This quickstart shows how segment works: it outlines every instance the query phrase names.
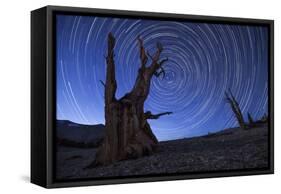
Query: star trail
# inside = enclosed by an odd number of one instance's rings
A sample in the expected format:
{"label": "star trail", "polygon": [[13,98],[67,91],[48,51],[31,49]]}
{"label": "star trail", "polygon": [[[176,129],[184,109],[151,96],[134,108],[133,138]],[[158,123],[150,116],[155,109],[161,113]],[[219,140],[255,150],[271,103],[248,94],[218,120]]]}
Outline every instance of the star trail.
{"label": "star trail", "polygon": [[166,72],[166,76],[153,77],[148,98],[145,103],[145,109],[156,113],[172,111],[173,114],[161,117],[157,120],[149,120],[152,130],[160,141],[201,135],[231,127],[239,126],[231,110],[224,97],[224,93],[229,87],[237,99],[245,118],[250,111],[255,120],[268,113],[268,29],[264,26],[257,26],[186,22],[133,19],[88,16],[56,15],[56,34],[57,38],[56,47],[57,93],[57,119],[66,119],[77,123],[90,124],[104,123],[104,88],[100,81],[105,80],[106,68],[105,58],[106,54],[108,33],[112,32],[116,38],[115,56],[117,87],[117,98],[121,97],[132,89],[140,66],[139,51],[136,38],[140,35],[143,39],[145,48],[151,53],[155,53],[155,44],[160,41],[164,49],[161,55],[163,58],[168,57],[169,61],[163,65]]}

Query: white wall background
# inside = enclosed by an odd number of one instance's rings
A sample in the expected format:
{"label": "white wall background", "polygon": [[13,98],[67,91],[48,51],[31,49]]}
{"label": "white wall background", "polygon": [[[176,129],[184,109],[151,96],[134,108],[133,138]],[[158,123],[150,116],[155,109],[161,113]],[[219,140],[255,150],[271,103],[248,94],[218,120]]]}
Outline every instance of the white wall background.
{"label": "white wall background", "polygon": [[[228,1],[224,0],[170,0],[172,1],[142,0],[137,1],[129,0],[80,0],[79,2],[74,0],[62,0],[58,1],[52,0],[1,0],[0,34],[0,87],[1,91],[0,96],[0,168],[0,193],[58,193],[120,193],[124,194],[129,193],[175,193],[225,193],[229,194],[236,193],[278,193],[281,177],[280,165],[281,156],[280,152],[281,140],[279,128],[281,125],[281,93],[279,84],[281,83],[280,53],[281,39],[280,41],[281,28],[280,24],[281,20],[280,1],[276,0],[257,0],[253,1],[239,0]],[[29,183],[30,161],[30,58],[30,11],[49,4],[50,5],[58,5],[88,7],[117,9],[179,13],[239,17],[274,19],[275,23],[275,141],[275,175],[266,175],[242,177],[220,178],[197,180],[171,181],[167,182],[147,183],[129,184],[105,186],[46,190]]]}

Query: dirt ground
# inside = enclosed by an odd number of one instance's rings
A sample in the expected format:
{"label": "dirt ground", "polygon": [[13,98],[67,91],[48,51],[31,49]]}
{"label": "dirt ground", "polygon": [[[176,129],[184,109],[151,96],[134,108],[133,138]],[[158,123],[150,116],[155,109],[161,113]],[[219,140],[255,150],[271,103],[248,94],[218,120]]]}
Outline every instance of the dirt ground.
{"label": "dirt ground", "polygon": [[72,179],[126,176],[157,174],[182,173],[206,171],[229,170],[238,169],[263,168],[268,166],[268,130],[267,125],[246,130],[242,130],[238,128],[229,129],[216,133],[210,134],[206,136],[182,139],[163,142],[160,142],[156,152],[152,155],[136,159],[120,161],[107,166],[101,166],[91,169],[83,169],[87,166],[95,159],[96,148],[86,149],[66,147],[59,146],[57,150],[57,161],[56,159],[57,179],[63,180]]}

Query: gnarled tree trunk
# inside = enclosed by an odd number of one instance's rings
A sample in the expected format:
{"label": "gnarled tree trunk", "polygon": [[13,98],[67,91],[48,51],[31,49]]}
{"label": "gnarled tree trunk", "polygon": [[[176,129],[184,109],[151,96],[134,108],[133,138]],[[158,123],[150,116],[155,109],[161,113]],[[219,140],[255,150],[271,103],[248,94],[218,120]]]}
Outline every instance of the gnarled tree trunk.
{"label": "gnarled tree trunk", "polygon": [[[150,119],[157,119],[161,116],[167,114],[171,114],[171,112],[167,112],[154,115],[149,111],[144,112],[144,103],[149,93],[151,80],[154,75],[158,76],[165,72],[161,65],[169,59],[160,60],[160,55],[163,49],[160,43],[157,44],[157,50],[155,54],[151,55],[146,52],[144,48],[142,39],[138,38],[140,53],[141,66],[139,69],[135,84],[132,90],[121,98],[118,101],[115,96],[117,85],[115,77],[114,48],[115,44],[115,39],[111,32],[108,36],[108,50],[106,60],[107,65],[106,70],[106,82],[104,83],[105,89],[105,122],[106,132],[104,140],[97,152],[95,161],[88,167],[90,167],[109,164],[115,161],[139,157],[149,154],[153,151],[158,142],[157,139],[153,133],[147,120]],[[151,64],[147,67],[148,57],[150,57]]]}

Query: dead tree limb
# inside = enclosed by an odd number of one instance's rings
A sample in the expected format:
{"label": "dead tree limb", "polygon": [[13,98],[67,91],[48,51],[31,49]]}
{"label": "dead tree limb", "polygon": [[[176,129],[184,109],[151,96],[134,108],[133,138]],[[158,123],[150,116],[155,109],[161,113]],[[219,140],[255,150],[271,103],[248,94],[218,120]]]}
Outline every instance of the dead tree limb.
{"label": "dead tree limb", "polygon": [[248,118],[249,124],[254,124],[254,121],[250,113],[248,111],[247,115],[248,113]]}
{"label": "dead tree limb", "polygon": [[165,115],[169,115],[173,113],[171,112],[165,112],[157,114],[152,114],[151,111],[147,111],[146,113],[145,111],[145,117],[148,119],[157,119],[161,116]]}
{"label": "dead tree limb", "polygon": [[246,125],[244,120],[243,115],[240,108],[238,103],[231,91],[230,88],[228,92],[225,92],[225,98],[227,102],[228,103],[229,103],[234,114],[239,124],[240,128],[245,129],[246,129]]}

